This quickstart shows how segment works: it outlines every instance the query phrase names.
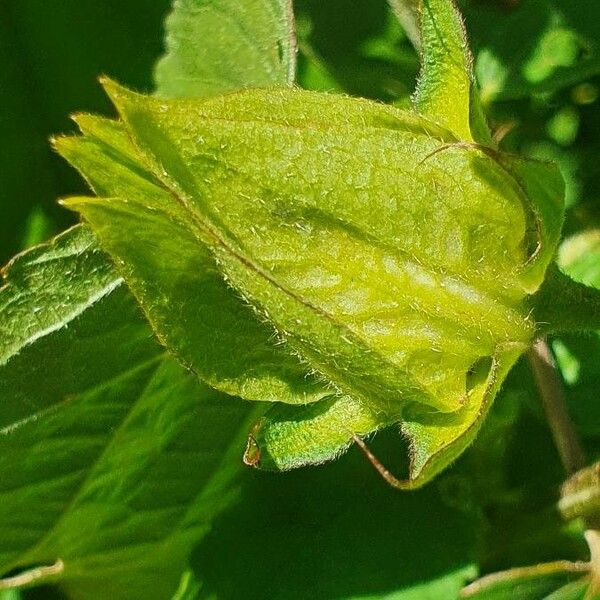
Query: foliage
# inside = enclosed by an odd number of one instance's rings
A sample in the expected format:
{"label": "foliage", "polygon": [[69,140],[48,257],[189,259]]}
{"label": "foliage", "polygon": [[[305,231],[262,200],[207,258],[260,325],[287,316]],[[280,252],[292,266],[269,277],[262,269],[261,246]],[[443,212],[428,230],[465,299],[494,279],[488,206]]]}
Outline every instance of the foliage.
{"label": "foliage", "polygon": [[[582,597],[595,586],[580,521],[562,521],[553,505],[563,476],[523,354],[539,334],[548,334],[566,385],[570,411],[590,458],[598,458],[598,337],[598,279],[597,178],[589,167],[597,157],[597,67],[596,4],[545,0],[511,3],[465,1],[463,6],[474,55],[470,55],[461,19],[450,0],[375,2],[314,1],[252,0],[240,6],[227,0],[175,0],[165,22],[165,52],[156,65],[154,97],[134,92],[107,79],[102,81],[118,117],[75,116],[81,135],[56,138],[54,147],[80,171],[95,197],[82,197],[84,187],[43,146],[48,127],[65,131],[64,116],[72,108],[106,112],[108,106],[89,77],[104,71],[148,92],[150,65],[158,56],[162,35],[158,22],[169,6],[137,0],[115,8],[128,35],[113,27],[106,5],[94,2],[50,15],[29,5],[2,8],[0,60],[8,67],[0,101],[15,118],[3,124],[2,163],[7,167],[5,256],[69,222],[48,202],[58,194],[88,222],[16,257],[2,273],[0,332],[0,564],[7,596],[50,597],[49,583],[71,598],[236,598],[345,598],[453,598],[474,577],[499,570],[464,589],[465,597]],[[277,476],[242,466],[281,471],[338,458],[360,436],[377,455],[408,474],[400,487],[425,489],[403,493],[384,487],[356,448],[332,464]],[[42,52],[58,35],[69,41],[62,56],[40,63]],[[563,226],[565,194],[567,211],[557,262],[581,286],[553,266]],[[335,93],[333,89],[387,101],[392,106]]]}

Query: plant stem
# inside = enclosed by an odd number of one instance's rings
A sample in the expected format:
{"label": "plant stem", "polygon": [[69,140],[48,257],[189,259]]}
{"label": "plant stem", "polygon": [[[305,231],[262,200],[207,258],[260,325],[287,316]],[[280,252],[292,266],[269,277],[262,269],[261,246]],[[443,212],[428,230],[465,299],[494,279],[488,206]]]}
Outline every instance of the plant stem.
{"label": "plant stem", "polygon": [[566,406],[564,388],[562,380],[558,373],[552,353],[545,339],[541,337],[529,351],[528,356],[551,432],[565,470],[570,475],[583,467],[586,462],[583,450]]}
{"label": "plant stem", "polygon": [[52,576],[60,575],[64,570],[64,562],[59,558],[54,564],[50,565],[37,567],[27,570],[20,574],[0,579],[0,590],[4,590],[15,589],[24,586],[28,586],[36,582],[44,580],[44,581]]}
{"label": "plant stem", "polygon": [[589,547],[591,556],[590,561],[592,575],[592,579],[588,593],[585,598],[597,598],[598,591],[600,590],[600,579],[598,575],[600,571],[600,533],[596,530],[588,529],[585,533],[585,537]]}
{"label": "plant stem", "polygon": [[598,482],[598,468],[597,464],[584,470],[585,456],[573,424],[569,416],[565,400],[564,386],[549,346],[544,338],[540,338],[529,351],[528,356],[540,394],[548,422],[557,448],[566,471],[569,475],[578,472],[568,479],[562,487],[559,508],[564,516],[568,517],[569,512],[573,513],[570,518],[582,518],[585,531],[585,536],[590,552],[591,583],[586,598],[596,598],[600,590],[600,523],[597,510]]}
{"label": "plant stem", "polygon": [[421,39],[419,19],[419,5],[417,0],[387,0],[403,28],[409,40],[417,52],[421,53]]}

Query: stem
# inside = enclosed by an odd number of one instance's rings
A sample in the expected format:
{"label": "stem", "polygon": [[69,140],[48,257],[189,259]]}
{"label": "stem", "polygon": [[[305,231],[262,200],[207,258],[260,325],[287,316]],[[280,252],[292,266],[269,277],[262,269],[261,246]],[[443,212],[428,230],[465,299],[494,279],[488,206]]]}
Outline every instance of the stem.
{"label": "stem", "polygon": [[600,573],[600,531],[589,529],[585,533],[585,537],[589,547],[591,556],[590,561],[592,575],[592,579],[588,593],[585,598],[597,598],[597,595],[600,589],[600,578],[598,574]]}
{"label": "stem", "polygon": [[409,480],[401,480],[394,476],[379,460],[372,452],[363,440],[358,435],[354,434],[352,436],[354,441],[379,474],[391,487],[402,490],[414,489],[414,484]]}
{"label": "stem", "polygon": [[585,463],[585,456],[573,424],[567,411],[563,384],[550,349],[545,339],[541,338],[533,346],[528,355],[551,431],[565,469],[569,475],[576,473],[563,484],[559,509],[565,517],[578,517],[583,520],[585,536],[590,552],[591,583],[586,597],[595,598],[600,590],[600,533],[598,511],[598,465],[582,470]]}
{"label": "stem", "polygon": [[417,52],[421,53],[421,38],[419,22],[419,8],[417,0],[387,0],[403,28],[409,40]]}
{"label": "stem", "polygon": [[54,564],[50,565],[35,567],[17,575],[12,576],[0,579],[0,590],[5,590],[28,586],[40,581],[45,580],[50,577],[61,574],[64,570],[64,562],[59,558]]}
{"label": "stem", "polygon": [[537,341],[529,352],[528,356],[544,409],[557,449],[564,467],[569,475],[582,468],[585,464],[585,456],[566,406],[564,389],[562,380],[557,371],[555,362],[546,340],[542,338]]}

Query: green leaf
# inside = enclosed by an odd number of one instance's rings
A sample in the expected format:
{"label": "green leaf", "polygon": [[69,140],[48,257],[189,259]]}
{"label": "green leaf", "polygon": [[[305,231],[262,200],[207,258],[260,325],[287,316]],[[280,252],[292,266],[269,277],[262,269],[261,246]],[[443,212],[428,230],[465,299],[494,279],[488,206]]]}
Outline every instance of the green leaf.
{"label": "green leaf", "polygon": [[[106,84],[141,154],[141,160],[168,192],[161,210],[149,211],[143,201],[126,198],[69,200],[87,218],[117,260],[141,270],[152,256],[136,243],[124,254],[132,231],[149,231],[160,240],[159,230],[169,231],[168,240],[159,242],[163,260],[177,260],[173,249],[192,232],[195,254],[209,247],[228,280],[277,328],[279,337],[335,387],[390,421],[407,420],[407,435],[424,440],[422,450],[415,441],[415,477],[427,464],[433,466],[428,478],[455,457],[472,438],[500,382],[536,332],[524,300],[540,285],[555,244],[556,232],[544,220],[562,216],[559,179],[551,167],[544,166],[547,184],[539,177],[524,181],[520,162],[511,172],[512,159],[476,146],[454,144],[453,135],[410,113],[361,100],[296,91],[249,91],[204,101],[168,101],[146,98]],[[475,385],[468,384],[471,370],[479,371],[486,364]],[[434,411],[450,412],[451,427]],[[404,414],[409,402],[418,405]],[[327,164],[318,159],[326,153]]]}
{"label": "green leaf", "polygon": [[560,246],[558,257],[558,265],[571,277],[577,281],[589,286],[600,288],[600,229],[596,229],[592,228],[581,232],[566,239]]}
{"label": "green leaf", "polygon": [[[98,193],[105,199],[73,199],[68,202],[88,219],[135,289],[160,338],[192,364],[212,384],[251,399],[280,400],[291,403],[320,400],[334,392],[352,398],[358,430],[363,434],[399,420],[411,444],[411,481],[408,487],[425,482],[451,461],[472,441],[502,380],[536,333],[529,296],[538,290],[559,239],[563,209],[563,181],[553,165],[517,159],[468,140],[489,141],[480,126],[466,42],[457,11],[449,0],[427,0],[423,7],[424,67],[416,105],[427,117],[348,98],[283,90],[249,91],[209,100],[175,101],[145,98],[106,82],[106,86],[137,149],[128,149],[129,171],[143,169],[158,197],[149,204],[139,186],[105,185]],[[297,354],[307,366],[272,370],[267,375],[284,386],[270,390],[268,376],[248,392],[243,372],[223,372],[220,358],[203,374],[200,337],[188,324],[197,322],[197,296],[189,285],[180,286],[181,273],[204,272],[208,264],[217,282],[218,271],[274,330],[285,352]],[[264,422],[251,439],[248,462],[270,465],[296,465],[325,460],[343,450],[358,431],[342,426],[333,398],[326,409],[287,409]],[[113,171],[100,158],[108,150],[99,146],[70,159],[83,171]],[[326,385],[308,382],[312,394],[285,387],[313,369]],[[220,338],[223,328],[207,312],[205,317]],[[285,429],[299,437],[280,444]],[[455,104],[466,109],[464,113],[443,113]],[[441,100],[448,88],[455,96],[456,103]],[[89,140],[83,140],[68,143],[81,150]],[[94,153],[97,165],[85,164]],[[263,347],[272,343],[263,335]]]}
{"label": "green leaf", "polygon": [[[160,253],[140,270],[125,268],[124,275],[162,339],[202,378],[216,388],[252,400],[304,403],[316,400],[331,393],[307,374],[297,360],[274,345],[272,329],[257,320],[251,310],[237,299],[216,271],[210,254],[199,252],[198,241],[189,233],[187,245],[180,229],[155,217],[155,212],[170,199],[165,191],[157,186],[151,174],[134,165],[140,159],[118,122],[79,115],[77,120],[86,137],[59,139],[54,141],[61,153],[80,169],[97,193],[103,195],[118,195],[142,202],[148,207],[146,224],[132,229],[116,251],[121,257],[136,255],[139,247],[160,246],[170,256],[180,256],[181,264],[165,263]],[[308,453],[317,453],[324,461],[332,442],[313,435],[306,439]],[[295,465],[315,461],[308,458],[309,454],[299,454],[292,459]],[[348,433],[344,431],[343,448],[332,447],[332,457],[347,447],[350,441]],[[167,244],[173,245],[169,251],[164,248]]]}
{"label": "green leaf", "polygon": [[157,64],[155,74],[158,95],[165,97],[188,97],[211,96],[252,86],[267,86],[293,83],[295,76],[295,38],[291,0],[247,0],[242,3],[232,0],[175,0],[172,12],[166,23],[166,54]]}
{"label": "green leaf", "polygon": [[246,463],[268,470],[287,470],[310,464],[318,464],[334,459],[345,451],[353,443],[353,435],[364,436],[374,432],[387,424],[385,414],[372,412],[364,405],[346,396],[339,398],[333,397],[302,407],[277,405],[269,409],[266,413],[255,425],[249,437],[245,458]]}
{"label": "green leaf", "polygon": [[[341,459],[318,468],[290,472],[284,477],[250,471],[245,474],[241,502],[217,520],[212,531],[195,549],[192,560],[193,569],[202,576],[204,586],[200,598],[237,599],[241,588],[245,598],[283,600],[322,600],[341,599],[395,600],[456,599],[460,589],[478,573],[474,562],[476,521],[465,511],[448,506],[436,484],[409,494],[399,494],[381,481],[358,451],[352,450]],[[377,447],[382,453],[396,452],[396,435],[378,434]],[[235,554],[236,561],[222,559]]]}
{"label": "green leaf", "polygon": [[169,194],[143,165],[143,161],[119,123],[80,115],[77,119],[86,136],[81,138],[64,138],[55,141],[58,151],[78,168],[98,195],[128,199],[121,214],[115,214],[113,225],[122,224],[122,231],[128,228],[127,205],[143,204],[143,225],[138,221],[127,236],[110,241],[100,232],[102,239],[123,264],[121,270],[128,284],[140,302],[160,340],[165,344],[204,380],[217,389],[250,400],[302,403],[313,401],[331,393],[309,376],[296,358],[276,347],[272,328],[258,320],[252,310],[237,298],[218,272],[212,255],[200,245],[193,232],[185,226],[186,214],[175,205],[171,214],[176,220],[165,220],[163,210],[172,200]]}
{"label": "green leaf", "polygon": [[[77,227],[58,238],[49,246],[41,246],[15,258],[2,272],[5,277],[10,273],[10,277],[1,288],[0,309],[3,318],[0,322],[0,365],[4,365],[24,347],[34,343],[37,339],[50,334],[83,313],[99,299],[121,286],[123,281],[115,272],[106,256],[97,248],[93,234],[88,228]],[[74,280],[69,286],[63,288],[65,272]],[[63,302],[60,313],[55,308]],[[90,267],[94,275],[89,279]],[[32,265],[39,265],[37,269],[32,269]],[[55,269],[56,263],[62,267]]]}
{"label": "green leaf", "polygon": [[401,431],[410,442],[410,480],[404,484],[408,488],[418,487],[426,483],[457,458],[474,440],[491,406],[493,400],[507,375],[521,353],[517,348],[511,352],[505,352],[502,356],[489,360],[485,358],[474,364],[470,372],[470,393],[464,406],[455,412],[448,414],[436,413],[424,416],[419,414],[405,415]]}
{"label": "green leaf", "polygon": [[419,112],[453,132],[461,140],[491,144],[491,139],[479,101],[478,93],[473,79],[472,60],[462,19],[453,0],[419,0],[421,42],[420,46],[422,67],[414,97],[414,104]]}
{"label": "green leaf", "polygon": [[[471,148],[432,154],[442,142],[431,137],[437,133],[413,115],[360,100],[295,91],[247,92],[210,101],[163,103],[113,89],[112,94],[128,126],[165,185],[180,198],[199,236],[212,248],[232,282],[264,308],[292,345],[340,388],[355,380],[347,393],[370,400],[378,398],[384,407],[394,410],[393,397],[411,391],[413,400],[454,411],[463,401],[466,372],[477,358],[490,355],[500,340],[526,344],[532,329],[517,312],[523,285],[517,271],[527,259],[522,244],[526,238],[523,206],[517,187],[491,157]],[[482,341],[480,333],[468,333],[457,317],[485,310],[490,331]],[[484,236],[478,211],[486,211],[489,221],[493,210],[495,236]],[[488,180],[475,180],[469,170],[472,159],[489,169]],[[439,225],[435,231],[418,225],[429,214]],[[479,287],[477,300],[460,287],[462,283]],[[315,163],[314,149],[328,154],[328,164]],[[424,314],[437,315],[445,323],[437,328]],[[432,379],[432,364],[449,368]],[[461,179],[462,194],[457,198],[456,178]],[[411,363],[430,355],[421,368]],[[447,355],[460,375],[443,362]],[[393,329],[403,323],[411,323],[407,331]],[[462,282],[452,279],[450,273],[461,274]],[[433,193],[437,200],[433,207],[427,196]],[[393,171],[387,165],[401,165],[404,169]],[[346,257],[352,257],[352,264],[339,264]],[[345,148],[355,146],[351,157]],[[360,138],[367,127],[369,138]],[[508,189],[498,190],[501,180]],[[385,163],[375,161],[383,153]],[[500,284],[499,273],[507,275]],[[432,335],[437,345],[431,350]]]}
{"label": "green leaf", "polygon": [[0,552],[0,572],[14,577],[0,581],[17,585],[56,581],[74,598],[165,598],[174,592],[192,546],[206,533],[214,516],[231,502],[235,494],[234,481],[251,415],[247,405],[206,388],[164,352],[154,339],[134,300],[119,277],[107,270],[107,258],[97,251],[89,230],[79,227],[54,240],[50,246],[37,248],[17,258],[6,271],[6,283],[0,290],[0,305],[11,314],[11,328],[3,338],[0,368]]}

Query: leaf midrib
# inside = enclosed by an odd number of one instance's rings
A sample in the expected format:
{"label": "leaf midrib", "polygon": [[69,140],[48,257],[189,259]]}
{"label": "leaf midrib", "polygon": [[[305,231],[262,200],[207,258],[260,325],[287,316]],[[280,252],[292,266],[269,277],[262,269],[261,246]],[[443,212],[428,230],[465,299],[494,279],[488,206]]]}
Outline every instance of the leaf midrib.
{"label": "leaf midrib", "polygon": [[[454,278],[476,292],[477,296],[483,296],[486,305],[479,311],[475,311],[472,316],[479,318],[485,313],[493,311],[497,313],[496,321],[503,322],[526,321],[520,312],[493,298],[491,294],[495,294],[495,289],[484,289],[484,285],[475,286],[471,280],[466,280],[463,273],[447,269],[442,270],[441,266],[429,261],[421,261],[415,263],[410,253],[406,250],[392,246],[389,242],[374,237],[368,232],[359,232],[368,235],[372,242],[402,258],[404,261],[426,269],[437,277],[444,278]],[[187,202],[178,202],[197,223],[210,223],[210,219],[203,218],[195,206],[193,198],[188,195]],[[248,262],[254,264],[264,272],[268,274],[268,270],[254,259],[250,258],[250,254],[224,224],[220,224],[225,233],[240,246],[240,256],[244,256]],[[225,168],[239,176],[251,181],[253,186],[272,193],[272,190],[251,177],[246,173],[233,165],[219,161]],[[307,205],[308,210],[323,213],[338,226],[356,229],[356,225],[321,209]],[[459,294],[452,292],[445,288],[445,293],[453,294],[458,302],[461,310],[465,312],[471,312],[473,303]],[[324,310],[314,306],[310,301],[300,295],[288,290],[283,284],[279,284],[281,290],[286,289],[298,299],[302,298],[303,305],[314,310],[319,310],[323,316],[327,313]],[[169,178],[161,181],[173,198],[178,198],[178,190],[187,195],[184,189],[176,183],[173,187],[169,186]],[[426,302],[421,308],[424,312],[434,318],[439,319],[439,315],[435,310],[434,303],[428,306]],[[449,323],[461,316],[456,311],[448,319]],[[211,160],[215,160],[210,155],[199,152],[199,154]],[[330,320],[341,325],[333,315],[329,315]],[[346,330],[360,339],[360,335],[348,329]],[[472,278],[478,278],[481,274],[473,273]],[[216,229],[215,238],[220,237]],[[420,300],[427,297],[426,293]],[[268,276],[274,281],[274,277]],[[529,330],[529,326],[523,328]]]}

